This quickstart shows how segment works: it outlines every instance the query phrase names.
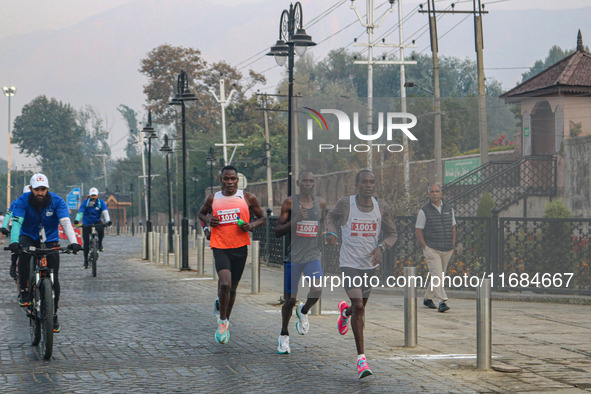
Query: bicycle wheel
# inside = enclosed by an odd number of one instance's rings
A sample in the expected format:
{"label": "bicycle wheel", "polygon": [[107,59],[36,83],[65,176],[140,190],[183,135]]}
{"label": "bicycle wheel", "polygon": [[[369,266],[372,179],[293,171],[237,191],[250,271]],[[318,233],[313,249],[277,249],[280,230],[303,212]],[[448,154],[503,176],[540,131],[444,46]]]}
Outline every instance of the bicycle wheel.
{"label": "bicycle wheel", "polygon": [[39,304],[40,300],[40,293],[39,289],[35,286],[34,297],[35,300],[33,304],[27,308],[27,312],[29,319],[30,328],[31,342],[32,346],[36,346],[39,344],[41,337],[41,328],[40,321],[36,315],[36,310],[35,306]]}
{"label": "bicycle wheel", "polygon": [[91,251],[90,249],[91,258],[92,276],[96,278],[97,270],[98,250],[98,241],[96,236],[93,236],[91,243]]}
{"label": "bicycle wheel", "polygon": [[41,285],[41,291],[42,297],[40,301],[41,303],[41,314],[39,317],[41,328],[41,349],[42,355],[45,360],[51,358],[53,347],[53,321],[54,311],[53,292],[51,280],[48,278],[44,278]]}

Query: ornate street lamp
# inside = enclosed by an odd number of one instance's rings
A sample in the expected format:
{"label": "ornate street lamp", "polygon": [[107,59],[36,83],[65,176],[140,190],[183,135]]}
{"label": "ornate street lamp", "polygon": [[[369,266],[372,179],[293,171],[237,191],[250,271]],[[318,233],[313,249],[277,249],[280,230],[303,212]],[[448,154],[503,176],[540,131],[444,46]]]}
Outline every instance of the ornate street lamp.
{"label": "ornate street lamp", "polygon": [[280,19],[279,34],[279,39],[266,55],[270,56],[274,56],[278,65],[283,66],[288,60],[288,161],[288,181],[287,196],[291,195],[292,185],[292,151],[291,147],[292,143],[292,108],[293,86],[294,52],[301,56],[305,54],[307,47],[316,45],[306,33],[303,27],[303,13],[301,3],[296,1],[295,5],[290,4],[289,10],[284,10],[281,15]]}
{"label": "ornate street lamp", "polygon": [[135,235],[134,216],[133,208],[134,200],[133,198],[134,188],[133,182],[131,182],[129,188],[130,197],[131,201],[131,219],[132,223],[131,224],[131,233],[133,237]]}
{"label": "ornate street lamp", "polygon": [[183,217],[181,221],[181,270],[189,270],[188,243],[188,216],[187,209],[186,170],[187,153],[186,149],[185,112],[186,107],[191,107],[198,98],[188,89],[188,77],[184,70],[178,75],[177,84],[177,92],[175,96],[169,104],[174,105],[181,108],[182,150],[182,178],[183,200]]}
{"label": "ornate street lamp", "polygon": [[7,184],[6,191],[7,199],[6,210],[10,206],[11,200],[11,97],[15,95],[17,89],[13,86],[9,87],[3,87],[3,92],[8,98],[8,134],[7,157]]}
{"label": "ornate street lamp", "polygon": [[[293,174],[292,159],[292,111],[293,86],[294,50],[300,56],[304,56],[307,47],[316,45],[306,33],[303,27],[303,13],[300,1],[290,5],[289,10],[283,10],[280,18],[279,31],[279,38],[276,43],[266,55],[273,56],[279,66],[283,66],[287,57],[288,63],[288,154],[287,196],[292,195],[292,178]],[[284,298],[286,299],[287,293],[285,279],[284,282]]]}
{"label": "ornate street lamp", "polygon": [[172,217],[172,192],[170,172],[170,154],[172,154],[173,150],[168,144],[168,137],[165,133],[164,138],[164,144],[161,148],[160,151],[164,153],[166,157],[166,165],[167,187],[168,211],[168,217],[169,221],[168,226],[168,253],[173,253],[174,251],[173,243],[174,223]]}
{"label": "ornate street lamp", "polygon": [[117,202],[117,218],[116,231],[118,237],[120,234],[120,226],[121,216],[119,204],[119,195],[121,192],[119,186],[119,184],[116,185],[115,194]]}
{"label": "ornate street lamp", "polygon": [[149,246],[150,232],[152,232],[151,211],[151,149],[152,145],[151,140],[158,137],[152,125],[151,116],[151,110],[149,110],[148,115],[148,121],[146,126],[141,131],[146,134],[148,141],[148,168],[147,191],[147,197],[148,202],[147,206],[146,237],[146,252],[145,250],[146,260],[149,259]]}

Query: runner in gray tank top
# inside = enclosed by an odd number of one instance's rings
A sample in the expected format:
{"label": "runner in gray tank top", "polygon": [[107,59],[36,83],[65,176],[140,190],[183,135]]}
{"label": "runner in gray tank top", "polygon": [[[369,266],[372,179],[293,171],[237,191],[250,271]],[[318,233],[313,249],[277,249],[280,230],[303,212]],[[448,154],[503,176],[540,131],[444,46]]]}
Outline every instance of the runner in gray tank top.
{"label": "runner in gray tank top", "polygon": [[318,237],[324,227],[326,204],[324,199],[313,195],[315,183],[314,174],[309,171],[304,171],[299,174],[297,184],[300,189],[300,194],[289,197],[283,202],[280,215],[275,228],[275,235],[278,237],[286,235],[288,244],[285,260],[285,275],[286,299],[282,307],[282,329],[278,339],[277,354],[290,354],[288,327],[296,301],[299,280],[302,274],[307,277],[319,279],[312,279],[306,303],[300,303],[296,309],[296,315],[298,319],[296,323],[296,331],[303,336],[309,330],[308,311],[318,300],[322,291],[321,286],[314,286],[314,282],[321,283],[322,271],[320,259],[321,251]]}
{"label": "runner in gray tank top", "polygon": [[[375,182],[375,175],[370,170],[362,170],[357,174],[355,184],[358,194],[340,199],[333,210],[328,215],[326,244],[338,245],[337,231],[340,226],[342,237],[340,253],[340,265],[344,280],[345,289],[351,301],[351,306],[343,300],[338,304],[339,314],[337,324],[340,335],[345,335],[348,331],[348,324],[350,319],[358,355],[357,363],[358,379],[363,378],[372,374],[364,354],[363,319],[366,305],[371,292],[370,279],[376,272],[376,268],[382,261],[384,252],[392,247],[398,238],[390,207],[384,202],[373,197]],[[379,236],[383,232],[383,241],[379,244]]]}

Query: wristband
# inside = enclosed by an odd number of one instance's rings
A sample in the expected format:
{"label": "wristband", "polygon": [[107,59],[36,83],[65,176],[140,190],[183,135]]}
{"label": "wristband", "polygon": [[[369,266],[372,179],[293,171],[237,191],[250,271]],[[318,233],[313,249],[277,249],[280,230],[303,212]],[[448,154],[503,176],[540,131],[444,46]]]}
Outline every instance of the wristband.
{"label": "wristband", "polygon": [[326,240],[327,235],[331,234],[337,238],[338,240],[338,238],[337,234],[336,234],[332,232],[325,232],[324,237]]}
{"label": "wristband", "polygon": [[386,251],[386,250],[383,244],[379,243],[377,246],[381,248],[383,253],[387,252]]}

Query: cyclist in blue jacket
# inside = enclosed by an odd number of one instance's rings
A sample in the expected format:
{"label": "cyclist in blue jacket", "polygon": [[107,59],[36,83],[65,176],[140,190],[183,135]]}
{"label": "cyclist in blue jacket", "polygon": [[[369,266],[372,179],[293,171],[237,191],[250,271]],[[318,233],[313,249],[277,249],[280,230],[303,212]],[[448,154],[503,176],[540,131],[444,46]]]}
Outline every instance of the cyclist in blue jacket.
{"label": "cyclist in blue jacket", "polygon": [[[64,200],[58,195],[49,191],[49,185],[47,177],[42,174],[36,174],[31,178],[30,185],[31,193],[22,194],[15,202],[12,213],[13,222],[11,232],[11,243],[9,248],[16,253],[22,248],[27,248],[31,246],[40,247],[43,242],[46,248],[59,247],[59,224],[61,224],[70,242],[68,247],[75,252],[82,249],[78,243],[70,219],[68,208]],[[28,306],[30,301],[28,289],[30,285],[28,282],[31,256],[27,254],[21,254],[19,258],[19,279],[20,293],[18,301],[20,306]],[[59,274],[59,254],[52,254],[47,257],[48,268],[53,269],[54,303],[55,308],[54,323],[54,332],[60,332],[60,327],[57,317],[57,313],[60,293]]]}
{"label": "cyclist in blue jacket", "polygon": [[[88,268],[88,257],[90,246],[89,237],[90,239],[91,228],[86,226],[101,223],[103,218],[108,226],[111,226],[110,218],[107,205],[105,201],[99,198],[99,194],[98,189],[93,187],[89,191],[89,195],[86,200],[82,202],[80,206],[74,222],[74,224],[79,224],[81,220],[83,225],[84,264],[84,268]],[[97,230],[99,238],[99,251],[104,251],[103,245],[104,229],[100,227]]]}
{"label": "cyclist in blue jacket", "polygon": [[[11,203],[11,204],[0,226],[0,230],[5,236],[10,237],[10,230],[12,223],[12,211],[14,207],[16,200]],[[9,272],[10,277],[16,281],[18,277],[16,271],[17,262],[18,258],[18,253],[12,253],[11,258],[11,264]],[[30,193],[30,185],[26,185],[23,190],[23,194]],[[10,242],[10,240],[7,241]]]}

